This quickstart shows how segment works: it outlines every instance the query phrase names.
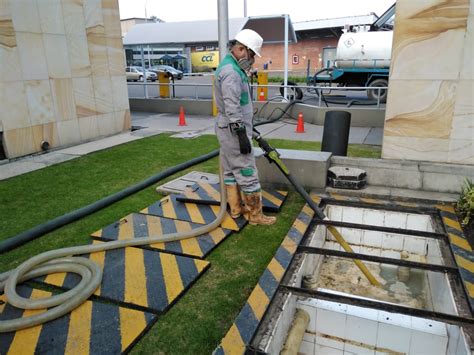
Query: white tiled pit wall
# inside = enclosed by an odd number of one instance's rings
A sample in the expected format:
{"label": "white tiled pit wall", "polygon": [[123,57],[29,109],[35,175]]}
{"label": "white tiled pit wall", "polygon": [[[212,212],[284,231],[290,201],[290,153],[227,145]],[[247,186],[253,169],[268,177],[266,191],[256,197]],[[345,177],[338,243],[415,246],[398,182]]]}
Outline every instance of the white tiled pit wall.
{"label": "white tiled pit wall", "polygon": [[[437,264],[442,264],[441,254],[437,240],[409,235],[385,233],[384,232],[338,227],[338,229],[345,239],[356,253],[364,253],[379,256],[400,259],[402,250],[408,252],[410,256],[408,260],[422,262],[426,260],[430,263]],[[361,224],[432,232],[434,231],[430,216],[426,215],[350,207],[332,205],[326,206],[326,213],[330,220]],[[326,233],[325,238],[326,239],[325,248],[343,251],[343,248],[337,243],[335,239],[330,233]]]}
{"label": "white tiled pit wall", "polygon": [[[420,355],[454,354],[459,355],[469,353],[462,331],[459,327],[435,321],[370,309],[314,299],[297,299],[296,307],[305,310],[310,316],[310,321],[298,353],[307,354],[386,354],[389,350],[407,354]],[[364,347],[360,346],[356,343],[363,343]]]}
{"label": "white tiled pit wall", "polygon": [[[386,250],[387,246],[393,247],[396,242],[403,248],[412,245],[410,241],[414,241],[414,245],[422,245],[418,250],[423,254],[415,254],[416,248],[408,249],[412,251],[408,260],[436,264],[443,264],[440,248],[437,240],[433,239],[403,235],[392,235],[399,240],[383,239],[384,232],[357,230],[346,228],[338,228],[344,238],[348,241],[355,252],[399,259],[401,258],[401,250]],[[326,208],[326,212],[331,220],[385,226],[392,226],[424,231],[433,231],[430,216],[397,212],[330,205]],[[427,303],[434,311],[452,314],[457,314],[454,300],[448,279],[445,274],[431,271],[420,271],[425,273],[427,282]],[[318,226],[309,242],[310,246],[343,251],[342,247],[337,243],[324,226]],[[301,276],[309,274],[317,276],[325,256],[312,254],[307,254],[300,272],[295,279],[295,286],[301,286]],[[354,231],[361,233],[360,240],[362,242],[369,240],[378,247],[363,245],[355,245],[350,242],[359,241],[354,235]]]}

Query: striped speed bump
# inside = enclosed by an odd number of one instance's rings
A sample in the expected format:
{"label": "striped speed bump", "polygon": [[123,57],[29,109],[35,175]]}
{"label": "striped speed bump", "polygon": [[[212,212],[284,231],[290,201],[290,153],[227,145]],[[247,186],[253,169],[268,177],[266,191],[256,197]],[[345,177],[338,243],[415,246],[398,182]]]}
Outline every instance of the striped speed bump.
{"label": "striped speed bump", "polygon": [[[208,224],[214,221],[219,211],[220,206],[216,206],[200,205],[192,203],[183,203],[176,200],[176,195],[170,195],[163,198],[159,201],[140,211],[141,213],[185,221],[201,224]],[[247,220],[242,216],[233,220],[227,212],[226,215],[220,227],[236,231],[238,231],[247,224]]]}
{"label": "striped speed bump", "polygon": [[453,206],[451,205],[437,205],[443,223],[448,236],[448,237],[463,284],[472,312],[474,312],[474,257],[472,248],[463,233],[461,226],[458,221]]}
{"label": "striped speed bump", "polygon": [[228,332],[222,340],[218,348],[215,349],[214,354],[218,355],[223,354],[244,354],[247,346],[255,333],[262,318],[278,288],[279,284],[295,253],[315,213],[306,204],[290,229],[279,248],[277,250],[275,255],[260,278],[256,286],[250,295],[246,303]]}
{"label": "striped speed bump", "polygon": [[[161,313],[167,310],[172,303],[187,290],[209,266],[209,262],[193,258],[179,256],[172,254],[131,247],[123,248],[90,254],[88,257],[103,267],[103,276],[101,285],[93,295],[126,306],[156,313]],[[65,289],[72,289],[80,280],[80,276],[70,273],[58,273],[47,275],[34,280]],[[97,241],[93,243],[101,243]]]}
{"label": "striped speed bump", "polygon": [[[188,231],[203,226],[194,223],[161,217],[134,213],[123,218],[119,221],[111,224],[91,235],[93,237],[102,240],[120,240],[149,237],[153,237],[176,232]],[[201,258],[205,257],[222,241],[233,232],[231,230],[218,228],[210,232],[200,236],[179,241],[152,244],[141,246],[142,248]]]}
{"label": "striped speed bump", "polygon": [[[183,194],[177,195],[177,201],[195,203],[201,204],[218,205],[220,204],[220,183],[212,184],[200,182],[186,188]],[[287,191],[262,190],[262,196],[263,210],[269,212],[279,212],[280,208],[285,200],[288,193]]]}
{"label": "striped speed bump", "polygon": [[[86,301],[70,313],[50,322],[29,328],[7,333],[0,333],[0,354],[88,354],[117,354],[128,352],[141,337],[154,323],[158,316],[151,313],[125,308],[113,304],[94,301]],[[6,320],[29,316],[42,312],[42,310],[20,310],[7,303],[5,295],[0,295],[0,320]],[[50,292],[35,289],[25,286],[18,286],[17,291],[24,297],[36,299],[51,296]]]}

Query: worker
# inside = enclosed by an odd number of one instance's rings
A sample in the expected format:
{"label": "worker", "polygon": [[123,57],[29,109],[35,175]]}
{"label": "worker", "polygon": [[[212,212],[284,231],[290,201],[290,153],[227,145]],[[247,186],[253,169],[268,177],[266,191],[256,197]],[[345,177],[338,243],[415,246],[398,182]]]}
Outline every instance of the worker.
{"label": "worker", "polygon": [[[253,109],[248,78],[256,55],[260,57],[260,52],[263,41],[262,37],[255,31],[249,29],[245,29],[237,33],[234,39],[229,42],[229,49],[230,53],[224,58],[216,69],[215,80],[215,96],[218,112],[215,129],[220,145],[220,157],[223,170],[225,185],[232,218],[236,218],[245,213],[251,225],[270,225],[276,223],[276,218],[264,215],[262,211],[262,198],[261,187],[251,144],[253,127]],[[243,192],[244,204],[242,208],[241,190]]]}

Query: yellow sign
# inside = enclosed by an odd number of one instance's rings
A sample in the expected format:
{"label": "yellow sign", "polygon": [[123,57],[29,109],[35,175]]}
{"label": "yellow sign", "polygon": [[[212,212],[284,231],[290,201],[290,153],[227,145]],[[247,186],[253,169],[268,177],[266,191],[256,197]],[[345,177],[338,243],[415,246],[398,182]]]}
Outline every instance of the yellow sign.
{"label": "yellow sign", "polygon": [[191,60],[193,68],[199,68],[197,67],[208,68],[215,68],[218,66],[219,62],[219,52],[217,51],[204,51],[202,52],[192,52],[191,55]]}

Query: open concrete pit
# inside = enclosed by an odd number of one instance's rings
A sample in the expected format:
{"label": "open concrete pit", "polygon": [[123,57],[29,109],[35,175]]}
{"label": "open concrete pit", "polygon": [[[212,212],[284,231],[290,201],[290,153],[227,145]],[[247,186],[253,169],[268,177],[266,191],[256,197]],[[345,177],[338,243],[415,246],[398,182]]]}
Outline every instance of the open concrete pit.
{"label": "open concrete pit", "polygon": [[280,291],[275,298],[251,345],[253,349],[267,353],[280,353],[284,346],[297,309],[305,310],[310,318],[297,353],[307,354],[471,354],[471,325],[464,322],[471,314],[463,289],[459,286],[454,261],[447,242],[440,237],[441,231],[440,223],[434,215],[409,212],[328,204],[325,208],[325,213],[332,222],[339,222],[337,228],[355,253],[379,282],[381,286],[373,286],[330,233],[325,225],[314,225],[303,241],[280,287]]}

